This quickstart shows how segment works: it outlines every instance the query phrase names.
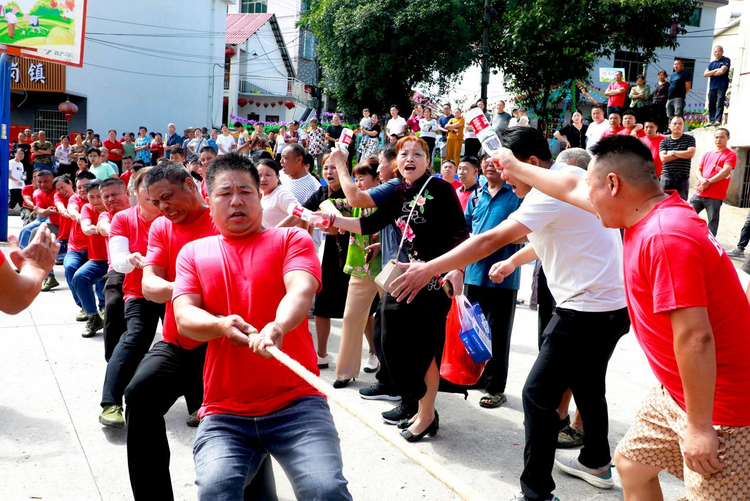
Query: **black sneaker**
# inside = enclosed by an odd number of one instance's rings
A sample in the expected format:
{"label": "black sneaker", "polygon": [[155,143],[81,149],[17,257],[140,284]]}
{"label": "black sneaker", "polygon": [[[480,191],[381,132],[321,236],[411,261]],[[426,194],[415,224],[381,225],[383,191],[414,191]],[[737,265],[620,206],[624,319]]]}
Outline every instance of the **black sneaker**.
{"label": "black sneaker", "polygon": [[361,398],[371,400],[377,400],[398,401],[402,398],[387,389],[387,388],[379,383],[376,383],[372,385],[361,389],[359,391]]}
{"label": "black sneaker", "polygon": [[418,408],[418,403],[406,404],[401,403],[400,405],[388,411],[383,412],[381,415],[384,421],[389,424],[398,425],[403,420],[408,420],[417,414]]}

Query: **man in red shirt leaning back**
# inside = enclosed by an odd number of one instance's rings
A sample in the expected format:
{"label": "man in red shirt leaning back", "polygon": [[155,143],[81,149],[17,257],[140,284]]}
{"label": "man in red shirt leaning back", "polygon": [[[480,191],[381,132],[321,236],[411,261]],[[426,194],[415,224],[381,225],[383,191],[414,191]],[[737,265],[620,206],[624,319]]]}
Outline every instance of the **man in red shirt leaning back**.
{"label": "man in red shirt leaning back", "polygon": [[604,139],[593,148],[594,158],[585,180],[565,173],[545,172],[517,161],[506,149],[495,156],[510,183],[520,181],[554,197],[597,214],[605,227],[625,228],[623,244],[624,281],[633,328],[660,385],[653,389],[636,416],[635,423],[618,446],[615,461],[622,481],[625,501],[662,500],[658,474],[663,470],[684,480],[689,500],[750,500],[750,408],[750,364],[750,336],[746,335],[750,319],[750,306],[732,262],[695,211],[673,191],[663,192],[658,183],[650,151],[636,138],[618,136]]}

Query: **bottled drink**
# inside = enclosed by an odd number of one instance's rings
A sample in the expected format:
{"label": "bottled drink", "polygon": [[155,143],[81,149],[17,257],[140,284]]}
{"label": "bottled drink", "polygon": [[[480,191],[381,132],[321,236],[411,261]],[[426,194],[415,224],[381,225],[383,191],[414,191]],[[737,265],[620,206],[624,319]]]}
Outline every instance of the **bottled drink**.
{"label": "bottled drink", "polygon": [[502,146],[498,136],[492,128],[489,122],[480,108],[476,107],[468,111],[465,116],[466,121],[474,131],[477,137],[480,141],[485,152],[492,155],[499,150]]}
{"label": "bottled drink", "polygon": [[290,203],[287,209],[287,214],[295,216],[311,224],[312,226],[325,228],[327,229],[330,225],[330,220],[326,217],[320,216],[299,204],[295,203]]}
{"label": "bottled drink", "polygon": [[350,129],[345,127],[342,131],[338,142],[337,143],[338,148],[344,151],[348,151],[349,146],[353,139],[353,131]]}

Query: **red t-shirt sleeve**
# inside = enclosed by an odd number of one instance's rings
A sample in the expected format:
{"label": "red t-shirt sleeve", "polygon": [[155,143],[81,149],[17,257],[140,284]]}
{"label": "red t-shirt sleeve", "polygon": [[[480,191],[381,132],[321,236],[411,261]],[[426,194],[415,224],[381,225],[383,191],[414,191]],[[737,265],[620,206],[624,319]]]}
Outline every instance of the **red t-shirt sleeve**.
{"label": "red t-shirt sleeve", "polygon": [[100,213],[98,218],[95,224],[97,224],[102,221],[112,222],[110,216],[108,212],[103,212],[101,213]]}
{"label": "red t-shirt sleeve", "polygon": [[32,185],[26,185],[22,190],[22,196],[28,196],[33,198],[33,196],[35,189]]}
{"label": "red t-shirt sleeve", "polygon": [[87,204],[85,205],[84,205],[81,211],[81,220],[89,219],[91,222],[91,224],[96,224],[95,217],[96,219],[96,214],[92,207],[88,204]]}
{"label": "red t-shirt sleeve", "polygon": [[110,237],[117,236],[122,236],[129,239],[128,225],[127,221],[127,217],[126,210],[117,214],[113,217],[111,221],[110,232]]}
{"label": "red t-shirt sleeve", "polygon": [[47,208],[48,204],[47,199],[41,191],[37,190],[38,191],[35,191],[32,198],[35,205],[36,206],[42,208]]}
{"label": "red t-shirt sleeve", "polygon": [[4,253],[0,252],[0,266],[1,266],[6,262],[6,258]]}
{"label": "red t-shirt sleeve", "polygon": [[653,296],[654,313],[662,313],[690,307],[702,307],[709,306],[705,288],[704,257],[699,243],[687,234],[669,233],[652,236],[645,246],[643,255],[644,267],[648,274]]}
{"label": "red t-shirt sleeve", "polygon": [[145,266],[152,265],[166,268],[169,266],[168,251],[168,240],[162,219],[161,217],[151,225],[149,233]]}
{"label": "red t-shirt sleeve", "polygon": [[173,287],[173,299],[181,295],[188,294],[195,294],[202,295],[203,292],[197,272],[193,249],[193,245],[188,245],[181,250],[176,261],[176,275]]}
{"label": "red t-shirt sleeve", "polygon": [[316,253],[315,252],[313,240],[308,233],[300,228],[289,228],[287,235],[287,242],[282,271],[286,274],[292,271],[300,270],[308,272],[316,278],[319,282],[318,293],[322,288],[322,282],[321,267]]}

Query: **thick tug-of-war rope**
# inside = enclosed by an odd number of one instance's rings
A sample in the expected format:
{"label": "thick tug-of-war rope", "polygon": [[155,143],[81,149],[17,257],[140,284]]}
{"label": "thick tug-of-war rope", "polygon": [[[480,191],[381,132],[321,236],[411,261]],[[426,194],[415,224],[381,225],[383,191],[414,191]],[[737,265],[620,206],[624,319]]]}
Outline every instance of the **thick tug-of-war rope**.
{"label": "thick tug-of-war rope", "polygon": [[457,477],[416,447],[401,439],[399,435],[386,432],[381,423],[351,407],[339,396],[332,391],[332,387],[309,371],[295,360],[274,346],[266,348],[273,357],[350,414],[362,422],[389,443],[410,459],[419,465],[463,499],[467,501],[484,501],[482,497]]}

